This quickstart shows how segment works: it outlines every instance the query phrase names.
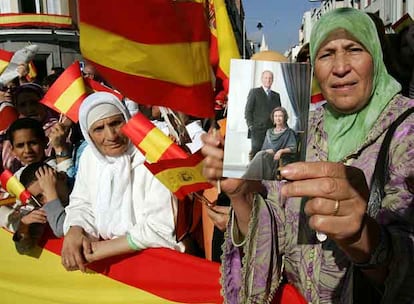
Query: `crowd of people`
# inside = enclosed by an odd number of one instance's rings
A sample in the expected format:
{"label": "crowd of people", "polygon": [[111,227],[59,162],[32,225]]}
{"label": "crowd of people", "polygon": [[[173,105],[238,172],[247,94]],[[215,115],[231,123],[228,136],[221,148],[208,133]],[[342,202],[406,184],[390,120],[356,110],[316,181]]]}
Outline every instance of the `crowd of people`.
{"label": "crowd of people", "polygon": [[[411,303],[414,299],[411,287],[414,275],[414,182],[413,156],[414,134],[413,99],[414,83],[414,50],[413,25],[400,33],[398,37],[388,38],[375,17],[354,9],[342,8],[323,15],[313,28],[309,44],[297,59],[310,62],[326,103],[311,113],[307,134],[307,162],[290,162],[297,159],[297,134],[287,125],[288,115],[277,93],[271,90],[274,74],[267,70],[262,73],[262,87],[252,89],[249,94],[245,113],[252,144],[249,169],[243,179],[222,178],[224,138],[217,131],[203,132],[201,122],[187,122],[191,139],[197,146],[186,146],[192,153],[201,147],[205,157],[203,174],[220,190],[216,206],[210,205],[208,212],[221,236],[214,256],[217,261],[221,258],[223,295],[226,303],[271,303],[288,284],[295,287],[305,300],[312,303]],[[133,114],[140,110],[152,119],[160,118],[159,108],[139,105],[130,100],[120,100],[113,94],[106,92],[94,92],[84,100],[79,110],[79,124],[45,106],[40,101],[63,71],[60,67],[40,82],[27,82],[25,69],[20,69],[20,76],[6,84],[0,84],[0,140],[2,169],[10,170],[43,206],[21,206],[19,201],[0,206],[0,225],[14,233],[13,240],[19,253],[28,254],[49,229],[57,237],[64,237],[61,255],[64,269],[86,271],[87,264],[113,256],[155,247],[164,247],[183,252],[190,251],[187,243],[176,238],[178,199],[145,167],[145,157],[120,130]],[[83,68],[84,76],[102,81],[91,64]],[[9,199],[10,195],[2,188],[0,199]],[[399,46],[392,48],[391,41],[398,41]],[[401,56],[395,54],[401,45]],[[276,169],[281,178],[276,180]],[[316,235],[326,235],[325,240]]]}

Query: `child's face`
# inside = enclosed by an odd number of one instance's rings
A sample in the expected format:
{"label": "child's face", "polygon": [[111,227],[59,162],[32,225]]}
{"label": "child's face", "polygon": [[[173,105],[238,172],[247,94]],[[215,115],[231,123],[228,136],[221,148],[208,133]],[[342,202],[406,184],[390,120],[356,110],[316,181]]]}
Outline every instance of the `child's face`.
{"label": "child's face", "polygon": [[17,158],[24,164],[27,165],[33,163],[42,161],[45,157],[45,153],[44,150],[46,146],[45,140],[37,138],[33,130],[29,129],[21,129],[16,131],[12,134],[13,138],[13,144],[12,151]]}

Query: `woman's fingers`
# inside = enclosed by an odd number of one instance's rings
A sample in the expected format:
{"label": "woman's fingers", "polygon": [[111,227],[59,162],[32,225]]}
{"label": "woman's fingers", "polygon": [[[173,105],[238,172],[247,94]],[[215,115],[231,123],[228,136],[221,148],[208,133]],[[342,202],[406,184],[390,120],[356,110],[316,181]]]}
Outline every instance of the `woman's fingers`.
{"label": "woman's fingers", "polygon": [[296,162],[287,165],[281,168],[281,173],[283,177],[289,180],[298,180],[319,178],[323,177],[342,178],[346,178],[350,176],[350,174],[355,175],[357,171],[361,170],[352,167],[346,166],[340,163],[326,162]]}
{"label": "woman's fingers", "polygon": [[309,218],[309,226],[316,231],[320,232],[325,233],[331,238],[335,240],[340,241],[347,239],[354,239],[357,234],[360,233],[361,227],[365,213],[360,214],[358,213],[353,213],[345,216],[321,215],[314,215]]}

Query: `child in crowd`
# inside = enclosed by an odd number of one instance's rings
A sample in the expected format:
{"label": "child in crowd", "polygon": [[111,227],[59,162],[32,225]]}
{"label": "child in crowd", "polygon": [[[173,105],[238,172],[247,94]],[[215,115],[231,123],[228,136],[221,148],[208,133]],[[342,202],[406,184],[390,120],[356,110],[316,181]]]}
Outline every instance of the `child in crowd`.
{"label": "child in crowd", "polygon": [[55,236],[59,237],[63,236],[63,223],[66,215],[64,207],[68,204],[69,190],[66,176],[63,172],[58,172],[43,162],[37,162],[29,165],[23,170],[20,179],[21,182],[29,192],[44,206],[39,209],[27,208],[21,210],[22,216],[19,222],[18,228],[13,237],[15,242],[16,248],[19,253],[26,253],[35,245],[43,233],[45,224],[48,222]]}
{"label": "child in crowd", "polygon": [[[7,137],[12,146],[12,152],[16,157],[25,166],[38,162],[45,162],[50,166],[60,172],[66,172],[73,166],[73,162],[69,155],[48,159],[46,158],[45,149],[48,140],[43,129],[42,125],[39,121],[29,118],[21,118],[12,123],[7,133]],[[8,206],[0,206],[0,225],[14,232],[19,220],[19,213],[16,213],[14,209]],[[24,168],[23,166],[13,174],[20,179],[20,175]],[[2,198],[6,198],[7,193],[2,192]]]}

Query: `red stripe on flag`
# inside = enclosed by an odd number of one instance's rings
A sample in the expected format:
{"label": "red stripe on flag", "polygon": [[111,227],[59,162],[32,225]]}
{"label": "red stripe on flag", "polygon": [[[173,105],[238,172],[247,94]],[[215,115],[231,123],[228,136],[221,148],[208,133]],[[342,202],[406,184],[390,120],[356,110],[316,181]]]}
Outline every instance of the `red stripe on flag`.
{"label": "red stripe on flag", "polygon": [[[140,146],[141,142],[149,135],[150,131],[157,127],[150,121],[150,120],[141,113],[138,113],[132,118],[123,126],[122,131],[125,135],[129,137],[135,146],[146,156],[150,151],[143,150]],[[175,159],[183,159],[188,157],[188,154],[177,145],[168,138],[166,139],[172,142],[165,151],[160,155],[156,161],[162,160]],[[154,138],[153,141],[155,142],[161,140],[161,138]],[[168,136],[162,133],[162,136],[166,137]]]}
{"label": "red stripe on flag", "polygon": [[100,83],[99,82],[89,78],[84,78],[85,85],[95,92],[107,92],[115,95],[120,101],[123,100],[124,97],[122,95],[111,88],[104,85]]}
{"label": "red stripe on flag", "polygon": [[187,87],[165,81],[130,75],[110,69],[96,63],[92,63],[96,66],[100,74],[105,75],[105,79],[110,83],[116,83],[116,88],[130,99],[137,101],[143,104],[154,105],[158,105],[173,108],[176,110],[198,117],[210,117],[214,116],[213,103],[213,96],[211,88],[211,83],[204,83]]}
{"label": "red stripe on flag", "polygon": [[13,57],[14,53],[12,52],[7,51],[2,49],[0,49],[0,60],[4,60],[5,61],[10,62],[12,57]]}
{"label": "red stripe on flag", "polygon": [[[26,189],[24,187],[17,178],[18,177],[14,176],[12,172],[6,169],[1,173],[0,177],[0,181],[3,188],[5,189],[12,195],[19,198],[19,199],[23,205],[27,204],[28,200],[32,197],[31,196],[30,192]],[[19,193],[16,193],[11,190],[20,191]],[[11,185],[13,189],[9,189],[11,188]]]}
{"label": "red stripe on flag", "polygon": [[[111,0],[90,0],[88,1],[80,1],[79,5],[80,17],[81,22],[88,23],[114,33],[118,33],[129,39],[143,43],[150,44],[164,44],[185,42],[192,41],[207,41],[209,33],[207,28],[204,7],[202,3],[185,1],[145,0],[147,1],[124,0],[121,7],[118,2]],[[110,12],[112,23],[107,20],[108,12]],[[185,21],[185,26],[177,28],[177,21],[179,25]],[[131,27],[131,20],[134,20],[134,25]]]}
{"label": "red stripe on flag", "polygon": [[81,79],[83,84],[83,76],[82,78],[79,62],[75,62],[64,71],[49,89],[46,94],[40,102],[56,111],[63,114],[68,117],[74,122],[78,122],[79,108],[82,102],[88,95],[85,88],[80,88],[80,90],[85,92],[76,98],[78,99],[67,100],[71,105],[66,112],[62,111],[59,107],[56,106],[56,103],[59,99],[74,82]]}
{"label": "red stripe on flag", "polygon": [[[220,294],[220,283],[219,285],[220,274],[219,270],[220,264],[169,249],[163,248],[155,248],[143,250],[135,254],[119,256],[99,261],[88,265],[89,268],[101,274],[123,283],[146,291],[169,300],[184,303],[223,303],[223,299]],[[45,248],[60,256],[63,240],[63,238],[59,239],[52,238],[45,240]]]}
{"label": "red stripe on flag", "polygon": [[[157,178],[157,174],[169,170],[176,170],[182,168],[185,174],[188,170],[187,167],[192,167],[194,168],[202,162],[204,158],[201,153],[196,153],[191,155],[184,159],[175,159],[161,160],[153,164],[145,163],[145,165]],[[211,183],[204,181],[199,182],[195,181],[194,183],[188,184],[183,183],[178,189],[173,192],[175,196],[179,199],[184,199],[187,194],[210,188],[212,187]],[[166,187],[173,191],[173,190],[169,188],[175,186],[166,184],[162,181]]]}

